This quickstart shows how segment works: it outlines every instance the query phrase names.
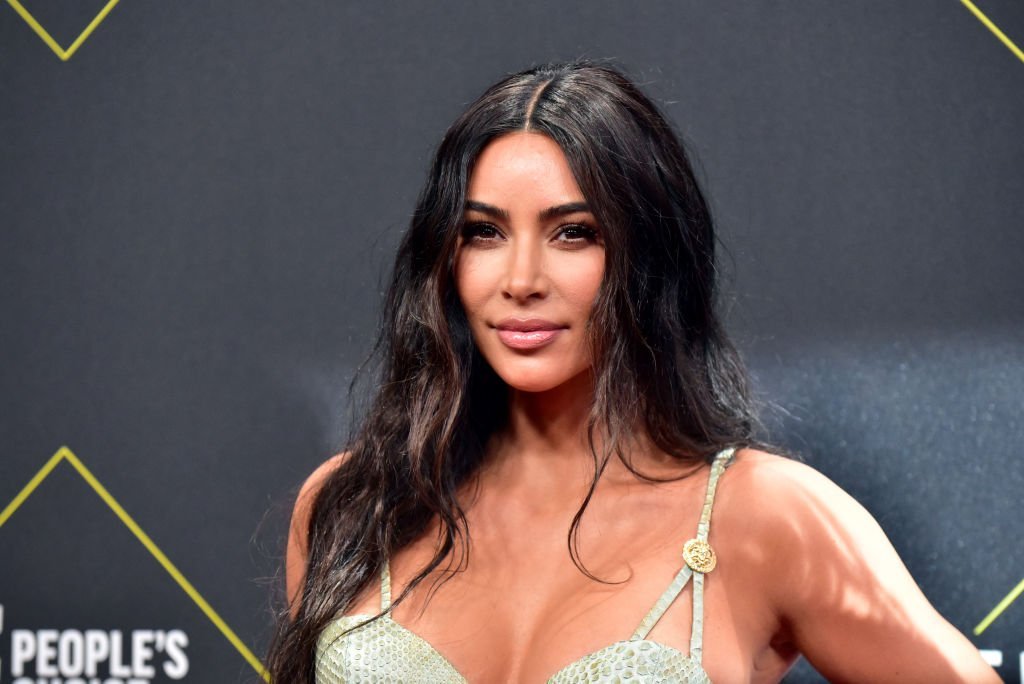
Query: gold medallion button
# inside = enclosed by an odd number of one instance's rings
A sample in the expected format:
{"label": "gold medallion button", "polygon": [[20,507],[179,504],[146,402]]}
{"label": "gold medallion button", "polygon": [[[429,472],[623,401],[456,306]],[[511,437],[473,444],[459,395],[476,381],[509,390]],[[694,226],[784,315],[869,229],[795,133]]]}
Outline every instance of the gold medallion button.
{"label": "gold medallion button", "polygon": [[709,573],[716,567],[717,561],[716,554],[707,542],[699,539],[694,538],[685,543],[682,554],[685,562],[693,571],[704,573]]}

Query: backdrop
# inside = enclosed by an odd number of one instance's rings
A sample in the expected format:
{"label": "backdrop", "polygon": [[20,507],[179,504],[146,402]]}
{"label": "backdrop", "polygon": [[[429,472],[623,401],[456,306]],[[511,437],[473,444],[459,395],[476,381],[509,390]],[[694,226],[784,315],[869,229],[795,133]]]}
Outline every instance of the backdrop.
{"label": "backdrop", "polygon": [[[977,11],[956,0],[904,2],[576,2],[454,3],[95,0],[7,0],[0,13],[0,681],[212,682],[258,681],[291,499],[306,474],[338,448],[347,431],[346,384],[371,345],[385,275],[439,136],[461,108],[498,77],[538,62],[577,57],[614,58],[657,99],[696,152],[727,252],[724,263],[728,324],[755,375],[775,437],[850,491],[878,518],[932,603],[980,647],[1008,681],[1019,681],[1024,640],[1023,545],[1024,285],[1024,54],[1024,6],[1017,0],[978,0]],[[800,664],[787,681],[815,681],[814,670]]]}

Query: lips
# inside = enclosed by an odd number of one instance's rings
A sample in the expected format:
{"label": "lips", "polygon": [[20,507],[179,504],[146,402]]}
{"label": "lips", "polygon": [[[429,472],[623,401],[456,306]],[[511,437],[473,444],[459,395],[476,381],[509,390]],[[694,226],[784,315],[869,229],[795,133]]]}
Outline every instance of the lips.
{"label": "lips", "polygon": [[500,340],[507,346],[513,349],[535,349],[551,343],[561,332],[565,330],[566,326],[543,319],[523,319],[509,318],[498,322],[495,326]]}

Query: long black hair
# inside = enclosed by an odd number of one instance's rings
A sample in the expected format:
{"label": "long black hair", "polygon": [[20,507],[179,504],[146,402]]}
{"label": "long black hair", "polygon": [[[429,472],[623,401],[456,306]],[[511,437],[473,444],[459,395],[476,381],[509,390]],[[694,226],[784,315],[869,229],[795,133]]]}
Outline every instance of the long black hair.
{"label": "long black hair", "polygon": [[[403,592],[404,596],[459,549],[468,554],[468,526],[456,492],[480,466],[488,437],[501,426],[507,412],[507,389],[477,351],[453,284],[453,262],[463,218],[468,181],[476,159],[489,142],[510,132],[531,131],[549,136],[560,146],[606,241],[605,273],[590,322],[593,353],[594,399],[588,427],[596,467],[591,494],[609,457],[618,457],[640,478],[629,459],[629,443],[639,429],[660,449],[687,465],[706,461],[723,446],[753,444],[757,425],[744,367],[716,316],[716,246],[710,211],[680,140],[656,106],[618,70],[602,64],[576,62],[541,66],[504,78],[486,91],[449,128],[439,146],[395,262],[376,350],[381,362],[379,389],[339,468],[325,480],[314,501],[308,531],[308,564],[295,619],[284,609],[270,650],[269,669],[277,682],[312,682],[317,635],[378,575],[386,559],[424,533],[431,521],[441,529],[435,555]],[[590,495],[585,497],[568,533],[569,552],[582,570],[573,540]],[[603,431],[601,454],[593,448],[595,425]]]}

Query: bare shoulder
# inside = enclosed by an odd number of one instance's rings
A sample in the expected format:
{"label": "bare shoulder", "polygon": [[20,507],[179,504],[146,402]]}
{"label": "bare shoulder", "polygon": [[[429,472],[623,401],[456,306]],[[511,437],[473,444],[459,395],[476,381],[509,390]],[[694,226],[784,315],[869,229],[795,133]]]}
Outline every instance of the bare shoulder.
{"label": "bare shoulder", "polygon": [[745,448],[738,451],[721,481],[721,503],[715,505],[759,522],[763,532],[773,537],[784,537],[787,531],[799,530],[805,537],[817,528],[830,534],[838,528],[855,535],[866,534],[873,535],[880,531],[875,521],[862,505],[829,478],[811,466],[790,458],[751,448]]}
{"label": "bare shoulder", "polygon": [[798,461],[752,449],[742,449],[721,479],[721,499],[716,501],[716,515],[728,533],[721,551],[733,553],[749,572],[744,581],[757,586],[756,592],[770,603],[793,643],[829,681],[996,681],[994,674],[984,663],[968,640],[936,612],[911,576],[881,527],[864,507],[822,473]]}
{"label": "bare shoulder", "polygon": [[805,590],[832,578],[864,574],[868,563],[885,576],[910,579],[908,574],[886,535],[874,518],[861,504],[825,475],[808,465],[785,457],[750,448],[740,450],[721,481],[721,512],[726,521],[743,520],[745,539],[758,539],[758,547],[771,549],[773,553],[763,556],[764,563],[776,569],[787,568],[788,572],[777,584],[780,602],[790,603]]}
{"label": "bare shoulder", "polygon": [[350,453],[344,452],[330,458],[316,468],[307,478],[299,490],[292,513],[286,552],[286,593],[293,616],[297,613],[302,584],[305,580],[308,552],[308,534],[313,505],[326,480],[348,459]]}
{"label": "bare shoulder", "polygon": [[[310,507],[325,482],[350,456],[350,452],[344,452],[332,456],[317,467],[305,480],[296,498],[296,508],[303,507],[304,509]],[[308,518],[308,509],[306,513]]]}
{"label": "bare shoulder", "polygon": [[745,493],[753,493],[758,489],[777,490],[782,496],[830,496],[842,490],[824,475],[812,467],[794,459],[753,448],[744,448],[737,451],[728,469],[730,484],[734,489],[743,489]]}
{"label": "bare shoulder", "polygon": [[348,451],[333,456],[318,466],[307,478],[302,485],[296,498],[291,520],[289,539],[289,548],[295,542],[301,551],[304,559],[309,524],[313,505],[326,480],[350,457]]}

